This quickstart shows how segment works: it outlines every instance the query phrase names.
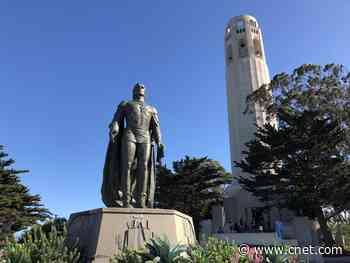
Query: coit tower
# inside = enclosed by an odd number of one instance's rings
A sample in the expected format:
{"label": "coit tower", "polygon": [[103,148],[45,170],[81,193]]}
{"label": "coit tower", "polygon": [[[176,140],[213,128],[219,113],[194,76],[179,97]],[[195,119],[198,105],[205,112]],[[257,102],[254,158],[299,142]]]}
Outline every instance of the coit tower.
{"label": "coit tower", "polygon": [[255,18],[248,15],[232,17],[226,27],[224,39],[225,46],[226,82],[229,125],[230,146],[232,173],[235,177],[243,175],[239,168],[235,167],[234,162],[242,160],[242,152],[245,148],[245,143],[252,139],[256,130],[255,125],[262,125],[266,122],[265,113],[257,104],[252,113],[243,114],[246,108],[246,96],[261,86],[270,82],[269,71],[266,62],[261,29]]}

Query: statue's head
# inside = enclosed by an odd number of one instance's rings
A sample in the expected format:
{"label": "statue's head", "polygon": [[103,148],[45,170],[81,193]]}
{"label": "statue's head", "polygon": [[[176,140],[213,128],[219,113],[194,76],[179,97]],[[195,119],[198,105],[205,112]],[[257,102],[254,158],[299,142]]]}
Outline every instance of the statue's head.
{"label": "statue's head", "polygon": [[134,86],[133,91],[133,99],[137,99],[144,98],[145,96],[146,89],[144,85],[140,83],[136,83]]}

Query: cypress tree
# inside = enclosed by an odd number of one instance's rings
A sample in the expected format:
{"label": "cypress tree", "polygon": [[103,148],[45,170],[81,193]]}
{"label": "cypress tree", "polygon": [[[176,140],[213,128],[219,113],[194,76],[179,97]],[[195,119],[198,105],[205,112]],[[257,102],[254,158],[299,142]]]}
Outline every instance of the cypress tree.
{"label": "cypress tree", "polygon": [[8,156],[3,150],[3,146],[0,145],[0,241],[2,241],[13,234],[15,232],[23,229],[34,224],[39,220],[43,220],[49,217],[50,213],[41,203],[41,197],[38,195],[34,195],[30,194],[28,187],[22,184],[22,183],[18,175],[29,172],[26,170],[17,170],[12,167],[15,162],[13,159],[7,158]]}
{"label": "cypress tree", "polygon": [[[296,214],[315,218],[319,221],[325,243],[330,246],[335,244],[327,223],[329,219],[336,214],[347,210],[349,206],[350,194],[350,163],[347,155],[340,151],[339,148],[346,137],[346,133],[339,123],[328,118],[318,118],[319,112],[305,111],[296,115],[279,110],[278,115],[281,125],[278,129],[268,124],[258,128],[254,139],[246,144],[247,149],[244,153],[244,159],[235,164],[247,174],[239,179],[240,184],[248,191],[252,193],[269,206],[277,206],[295,211]],[[329,215],[323,214],[323,208],[333,208],[334,212]]]}
{"label": "cypress tree", "polygon": [[206,157],[198,158],[191,158],[187,156],[179,161],[173,161],[173,171],[163,167],[159,167],[157,177],[156,205],[161,208],[170,209],[175,209],[189,215],[193,218],[194,225],[198,236],[199,226],[200,221],[210,216],[210,209],[212,205],[223,201],[223,195],[224,187],[232,182],[232,176],[216,161]]}

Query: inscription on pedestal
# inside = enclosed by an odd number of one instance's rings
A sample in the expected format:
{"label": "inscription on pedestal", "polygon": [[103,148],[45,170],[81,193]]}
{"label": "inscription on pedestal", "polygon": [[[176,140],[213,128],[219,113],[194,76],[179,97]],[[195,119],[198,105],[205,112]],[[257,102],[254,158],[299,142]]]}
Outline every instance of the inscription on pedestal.
{"label": "inscription on pedestal", "polygon": [[140,215],[142,216],[131,216],[129,221],[126,224],[126,229],[122,238],[119,234],[117,238],[118,250],[122,250],[127,248],[130,249],[141,249],[145,247],[145,243],[155,236],[153,232],[151,231],[150,227],[149,220],[144,218],[144,216]]}

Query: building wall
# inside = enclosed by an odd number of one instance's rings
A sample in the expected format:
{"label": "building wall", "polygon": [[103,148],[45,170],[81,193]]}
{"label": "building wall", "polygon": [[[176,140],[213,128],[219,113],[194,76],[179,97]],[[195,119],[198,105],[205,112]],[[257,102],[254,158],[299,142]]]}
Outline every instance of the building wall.
{"label": "building wall", "polygon": [[[245,148],[245,143],[254,138],[254,133],[256,130],[256,125],[261,126],[266,123],[266,117],[263,109],[256,105],[251,113],[244,114],[246,107],[246,97],[262,85],[270,83],[269,71],[267,66],[261,29],[255,18],[248,15],[232,17],[226,27],[224,39],[225,39],[225,48],[226,82],[230,145],[231,163],[232,173],[234,177],[245,176],[240,169],[235,167],[234,161],[241,161],[243,157],[242,152]],[[252,214],[255,209],[264,205],[255,198],[252,194],[247,192],[234,179],[234,183],[225,191],[226,197],[224,204],[225,212],[228,220],[234,223],[239,222],[243,220],[245,224],[252,225]],[[274,229],[274,223],[278,218],[278,213],[274,210],[266,214],[264,219],[266,224],[265,229]]]}
{"label": "building wall", "polygon": [[253,138],[254,133],[256,129],[254,124],[263,125],[265,122],[265,115],[256,104],[254,113],[248,114],[242,114],[246,108],[246,98],[250,93],[258,88],[263,84],[267,84],[270,81],[268,68],[266,62],[264,49],[261,31],[255,17],[245,15],[231,18],[225,30],[225,52],[226,74],[227,99],[229,123],[230,146],[232,169],[233,176],[241,176],[240,170],[234,167],[233,161],[239,161],[243,158],[241,153],[244,149],[244,144]]}

